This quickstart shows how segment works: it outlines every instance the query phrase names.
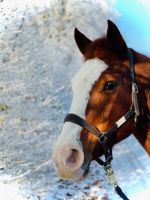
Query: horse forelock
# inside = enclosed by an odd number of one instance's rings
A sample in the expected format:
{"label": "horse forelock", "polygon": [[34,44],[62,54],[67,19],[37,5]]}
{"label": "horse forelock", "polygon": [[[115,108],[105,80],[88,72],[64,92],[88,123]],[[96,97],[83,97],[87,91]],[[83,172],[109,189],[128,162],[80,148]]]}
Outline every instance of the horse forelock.
{"label": "horse forelock", "polygon": [[113,54],[113,53],[111,48],[106,38],[105,37],[97,39],[92,42],[87,46],[86,51],[84,55],[84,56],[86,60],[89,59],[97,57],[98,58],[104,60],[108,60],[116,55]]}

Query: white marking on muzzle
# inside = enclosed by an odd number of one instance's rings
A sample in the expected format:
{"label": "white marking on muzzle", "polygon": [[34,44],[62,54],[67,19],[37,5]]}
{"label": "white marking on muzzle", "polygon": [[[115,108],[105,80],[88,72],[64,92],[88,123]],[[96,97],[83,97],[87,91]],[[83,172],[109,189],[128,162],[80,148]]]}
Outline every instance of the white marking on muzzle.
{"label": "white marking on muzzle", "polygon": [[[100,77],[101,73],[107,69],[108,67],[104,62],[97,58],[95,58],[86,61],[77,73],[73,79],[72,82],[73,98],[70,110],[70,113],[73,113],[78,115],[81,117],[85,118],[85,113],[87,105],[89,98],[90,92],[96,80]],[[78,166],[80,170],[80,168],[83,163],[84,159],[84,155],[85,154],[81,153],[82,149],[82,145],[80,141],[80,134],[82,130],[82,128],[77,125],[74,124],[69,122],[66,122],[63,127],[62,131],[56,143],[53,153],[54,160],[57,160],[57,163],[62,164],[61,168],[59,168],[67,173],[65,170],[69,169],[66,166],[67,162],[63,159],[66,159],[65,155],[68,155],[66,154],[64,149],[70,149],[68,150],[73,149],[78,150],[79,154],[80,161],[74,163],[78,165],[74,167],[76,170],[76,175],[77,173],[77,168]],[[74,177],[74,173],[70,168],[69,174],[71,174],[73,178]],[[62,172],[58,172],[58,174],[61,174],[61,178],[63,178]],[[70,177],[71,179],[71,175],[69,175]]]}

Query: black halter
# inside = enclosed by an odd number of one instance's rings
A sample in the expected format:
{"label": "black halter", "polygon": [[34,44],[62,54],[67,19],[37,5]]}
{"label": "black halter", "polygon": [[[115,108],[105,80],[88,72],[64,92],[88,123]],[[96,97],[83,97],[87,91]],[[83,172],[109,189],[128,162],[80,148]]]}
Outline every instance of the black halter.
{"label": "black halter", "polygon": [[132,87],[132,104],[128,112],[124,115],[116,122],[115,122],[113,126],[106,131],[104,132],[102,132],[97,128],[89,123],[85,120],[77,115],[72,113],[67,114],[65,118],[64,122],[71,122],[80,126],[86,129],[97,137],[98,140],[102,145],[103,150],[105,158],[105,161],[104,161],[99,158],[95,158],[95,159],[99,164],[103,166],[108,176],[110,182],[113,186],[115,190],[118,194],[123,200],[129,200],[118,185],[113,171],[111,166],[112,156],[112,152],[111,147],[108,146],[110,145],[107,145],[108,140],[112,137],[115,132],[125,123],[133,116],[135,117],[135,122],[138,115],[139,117],[139,110],[137,96],[138,92],[138,88],[135,80],[135,76],[134,63],[133,54],[131,49],[128,49],[128,56],[130,63],[130,67]]}

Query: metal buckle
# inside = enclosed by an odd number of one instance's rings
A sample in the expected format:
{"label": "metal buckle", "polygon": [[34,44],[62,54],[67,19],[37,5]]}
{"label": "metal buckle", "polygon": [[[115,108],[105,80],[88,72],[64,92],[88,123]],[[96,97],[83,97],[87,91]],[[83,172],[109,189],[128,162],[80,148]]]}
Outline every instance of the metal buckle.
{"label": "metal buckle", "polygon": [[137,115],[138,117],[140,113],[139,108],[137,95],[138,93],[138,88],[136,83],[134,81],[132,84],[132,105],[134,106],[135,118],[135,123],[137,120]]}
{"label": "metal buckle", "polygon": [[118,186],[117,185],[117,183],[115,175],[112,169],[111,165],[107,164],[109,165],[104,166],[104,168],[107,174],[110,184],[114,187]]}
{"label": "metal buckle", "polygon": [[102,144],[103,143],[107,140],[107,136],[106,138],[105,134],[101,134],[103,135],[100,135],[97,137],[98,141]]}
{"label": "metal buckle", "polygon": [[132,83],[132,90],[134,94],[138,94],[138,88],[136,83]]}

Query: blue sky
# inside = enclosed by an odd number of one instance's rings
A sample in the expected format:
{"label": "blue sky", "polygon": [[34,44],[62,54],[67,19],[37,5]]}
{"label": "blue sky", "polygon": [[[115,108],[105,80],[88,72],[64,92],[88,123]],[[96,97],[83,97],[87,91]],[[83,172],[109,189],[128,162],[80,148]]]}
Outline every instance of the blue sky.
{"label": "blue sky", "polygon": [[149,56],[150,56],[150,0],[146,0],[148,1],[146,3],[142,3],[141,4],[139,0],[116,0],[116,2],[115,6],[119,12],[120,13],[118,17],[116,19],[116,24],[117,24],[129,47],[131,47],[136,50]]}

